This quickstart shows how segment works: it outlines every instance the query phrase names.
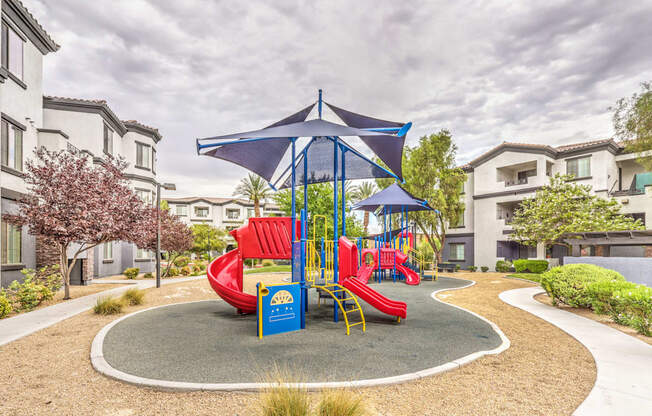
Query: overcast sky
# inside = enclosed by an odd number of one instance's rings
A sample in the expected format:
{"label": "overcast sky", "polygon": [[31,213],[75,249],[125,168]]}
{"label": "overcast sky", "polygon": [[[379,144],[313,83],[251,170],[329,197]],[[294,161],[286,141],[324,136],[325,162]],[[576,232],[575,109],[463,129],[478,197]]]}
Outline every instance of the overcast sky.
{"label": "overcast sky", "polygon": [[62,49],[44,58],[44,94],[105,100],[121,119],[133,119],[158,128],[164,137],[159,146],[159,179],[176,183],[179,190],[166,196],[229,196],[246,170],[220,160],[196,155],[194,138],[257,129],[286,116],[315,101],[318,88],[323,88],[326,100],[346,109],[390,120],[415,122],[407,141],[413,145],[419,136],[445,128],[451,131],[458,146],[458,161],[463,164],[504,140],[555,145],[610,137],[613,132],[609,107],[620,97],[636,92],[641,81],[652,79],[652,1],[548,1],[540,8],[526,2],[372,1],[270,1],[266,4],[252,1],[22,0]]}

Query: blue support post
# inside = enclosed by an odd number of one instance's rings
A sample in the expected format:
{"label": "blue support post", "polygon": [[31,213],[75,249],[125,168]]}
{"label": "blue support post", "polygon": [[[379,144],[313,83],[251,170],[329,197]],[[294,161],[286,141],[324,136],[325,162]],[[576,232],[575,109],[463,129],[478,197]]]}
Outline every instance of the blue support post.
{"label": "blue support post", "polygon": [[342,186],[341,193],[342,205],[341,209],[342,221],[342,236],[346,236],[346,212],[345,189],[345,181],[346,177],[345,162],[345,157],[346,149],[342,148],[342,153],[341,168],[342,172],[341,177],[341,188]]}
{"label": "blue support post", "polygon": [[302,209],[300,214],[301,218],[301,280],[300,284],[301,290],[301,328],[304,329],[306,325],[305,320],[305,314],[308,310],[308,292],[305,279],[306,251],[306,210]]}
{"label": "blue support post", "polygon": [[292,163],[291,176],[291,217],[292,221],[291,226],[291,240],[293,243],[296,239],[296,196],[295,192],[296,178],[296,169],[295,165],[296,151],[296,146],[295,144],[296,138],[292,138],[291,141]]}
{"label": "blue support post", "polygon": [[[333,248],[333,271],[334,283],[338,283],[338,244],[339,234],[338,219],[339,215],[338,208],[338,136],[333,136],[334,144],[334,161],[333,170],[334,168],[333,176],[334,194],[333,192],[334,202],[334,211],[333,215],[334,221],[334,226],[333,233],[334,237]],[[339,318],[339,314],[337,302],[333,302],[334,318],[334,322],[338,322]]]}
{"label": "blue support post", "polygon": [[303,174],[304,174],[303,179],[304,202],[303,207],[306,211],[306,219],[307,221],[308,205],[308,185],[307,181],[308,173],[307,162],[308,164],[307,153],[307,147],[303,152],[304,171]]}
{"label": "blue support post", "polygon": [[322,117],[322,89],[319,89],[318,107],[318,111],[319,119],[323,118]]}

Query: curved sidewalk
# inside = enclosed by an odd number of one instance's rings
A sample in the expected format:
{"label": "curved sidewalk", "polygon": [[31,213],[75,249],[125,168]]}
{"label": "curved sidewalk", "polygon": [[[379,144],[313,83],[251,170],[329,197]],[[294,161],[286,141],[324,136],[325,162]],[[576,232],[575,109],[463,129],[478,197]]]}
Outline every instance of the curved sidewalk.
{"label": "curved sidewalk", "polygon": [[532,297],[544,291],[539,286],[505,291],[498,296],[508,304],[524,310],[553,324],[575,338],[587,348],[593,356],[597,367],[597,378],[594,386],[586,399],[575,411],[574,415],[652,415],[652,347],[646,343],[601,323],[538,302]]}
{"label": "curved sidewalk", "polygon": [[[109,295],[118,295],[132,287],[136,287],[140,289],[147,289],[155,286],[155,281],[151,280],[132,282],[120,280],[121,281],[104,281],[100,283],[114,283],[127,284],[124,286],[73,299],[29,312],[19,314],[13,317],[0,320],[0,347],[37,331],[48,327],[92,308],[95,304],[98,298]],[[177,283],[193,280],[206,279],[205,275],[180,278],[176,278],[172,280],[162,280],[162,285]]]}

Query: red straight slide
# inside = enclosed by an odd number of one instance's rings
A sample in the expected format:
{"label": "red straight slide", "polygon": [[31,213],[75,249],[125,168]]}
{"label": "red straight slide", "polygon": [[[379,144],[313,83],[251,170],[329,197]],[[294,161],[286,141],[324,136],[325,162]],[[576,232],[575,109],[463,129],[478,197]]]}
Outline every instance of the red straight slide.
{"label": "red straight slide", "polygon": [[343,280],[340,284],[369,304],[380,311],[389,315],[399,317],[405,319],[407,314],[407,307],[406,303],[389,299],[371,288],[361,281],[356,276]]}

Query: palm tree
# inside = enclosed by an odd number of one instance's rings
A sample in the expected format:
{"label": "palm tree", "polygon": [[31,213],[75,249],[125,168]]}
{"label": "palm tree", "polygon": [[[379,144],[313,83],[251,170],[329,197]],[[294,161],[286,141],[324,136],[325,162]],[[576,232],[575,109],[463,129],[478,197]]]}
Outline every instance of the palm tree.
{"label": "palm tree", "polygon": [[270,195],[270,190],[264,179],[257,175],[249,173],[247,177],[243,178],[235,189],[234,196],[244,197],[254,203],[254,211],[256,217],[260,217],[260,201],[265,199]]}
{"label": "palm tree", "polygon": [[[359,202],[364,200],[370,197],[375,194],[377,190],[376,185],[372,182],[364,182],[352,188],[351,197],[355,202]],[[364,214],[364,218],[363,222],[365,235],[368,235],[369,212],[365,210]]]}

